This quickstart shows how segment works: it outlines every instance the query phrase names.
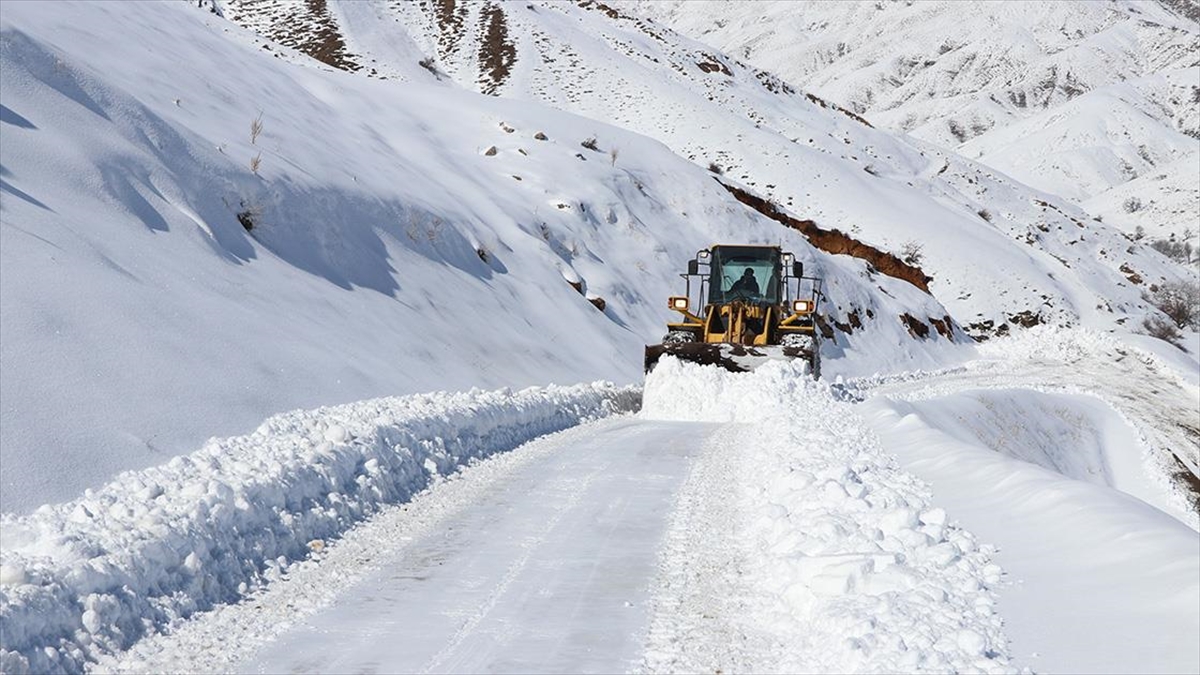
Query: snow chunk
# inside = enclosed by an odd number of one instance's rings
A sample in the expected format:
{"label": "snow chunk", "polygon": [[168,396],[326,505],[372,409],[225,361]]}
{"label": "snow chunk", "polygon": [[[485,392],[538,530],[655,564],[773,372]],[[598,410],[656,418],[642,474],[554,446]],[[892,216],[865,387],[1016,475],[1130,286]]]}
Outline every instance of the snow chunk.
{"label": "snow chunk", "polygon": [[[646,378],[643,415],[656,418],[732,422],[713,437],[713,449],[698,461],[724,462],[717,473],[729,490],[710,524],[690,524],[691,530],[725,526],[744,549],[725,559],[726,568],[694,562],[713,559],[705,550],[685,551],[662,566],[673,571],[656,603],[662,608],[650,631],[654,640],[643,670],[698,670],[710,667],[704,643],[729,644],[729,634],[713,634],[709,598],[738,597],[737,635],[748,644],[783,644],[782,652],[734,645],[732,655],[719,657],[745,671],[816,672],[1015,672],[991,587],[1002,573],[970,533],[950,524],[945,510],[931,505],[928,486],[901,469],[836,385],[814,381],[793,363],[770,363],[753,372],[735,374],[664,358]],[[694,606],[679,603],[680,596],[703,598]],[[715,545],[701,538],[699,548]],[[709,586],[689,591],[689,584]]]}

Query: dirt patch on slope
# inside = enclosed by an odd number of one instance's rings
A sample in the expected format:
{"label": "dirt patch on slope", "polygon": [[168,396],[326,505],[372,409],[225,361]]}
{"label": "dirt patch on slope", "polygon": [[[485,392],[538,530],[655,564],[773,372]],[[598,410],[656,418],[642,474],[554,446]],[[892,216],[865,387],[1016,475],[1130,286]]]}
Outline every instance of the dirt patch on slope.
{"label": "dirt patch on slope", "polygon": [[511,74],[512,67],[516,60],[516,50],[509,38],[506,16],[502,8],[494,4],[489,4],[483,9],[481,17],[482,29],[482,36],[479,53],[481,90],[483,94],[495,95]]}
{"label": "dirt patch on slope", "polygon": [[325,0],[305,0],[301,3],[284,2],[280,0],[230,0],[227,11],[230,20],[257,32],[276,43],[292,48],[335,68],[352,72],[361,69],[360,57],[348,51],[340,29],[329,10]]}
{"label": "dirt patch on slope", "polygon": [[868,127],[875,128],[867,120],[859,115],[836,104],[831,103],[810,93],[805,93],[806,98],[811,102],[823,108],[834,110]]}
{"label": "dirt patch on slope", "polygon": [[779,206],[764,198],[718,180],[736,199],[767,217],[802,233],[816,248],[831,254],[845,254],[864,260],[880,273],[909,283],[928,294],[931,278],[918,267],[904,262],[896,256],[873,247],[838,230],[825,230],[818,227],[815,221],[795,218],[784,212]]}
{"label": "dirt patch on slope", "polygon": [[[451,0],[432,0],[432,10],[438,33],[438,49],[440,57],[444,59],[456,52],[464,32],[464,24],[467,12],[466,4]],[[426,12],[430,12],[430,7],[422,0],[421,5]]]}

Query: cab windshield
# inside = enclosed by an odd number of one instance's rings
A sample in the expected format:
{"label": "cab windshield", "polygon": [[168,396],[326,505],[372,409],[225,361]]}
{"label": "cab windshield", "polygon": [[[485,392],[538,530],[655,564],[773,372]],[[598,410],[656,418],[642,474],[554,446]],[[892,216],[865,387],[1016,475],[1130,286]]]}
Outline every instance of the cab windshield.
{"label": "cab windshield", "polygon": [[709,287],[709,303],[725,303],[738,300],[755,304],[778,304],[780,300],[779,250],[768,247],[715,247],[712,251],[711,273]]}

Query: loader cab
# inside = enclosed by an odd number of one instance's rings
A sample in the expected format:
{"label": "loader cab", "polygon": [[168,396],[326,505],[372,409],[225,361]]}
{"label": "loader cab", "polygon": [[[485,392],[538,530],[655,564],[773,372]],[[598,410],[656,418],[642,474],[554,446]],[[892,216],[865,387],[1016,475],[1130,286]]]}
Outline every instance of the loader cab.
{"label": "loader cab", "polygon": [[[757,305],[776,305],[781,303],[781,279],[783,275],[780,248],[768,246],[714,246],[709,253],[708,304],[725,304],[736,301]],[[746,276],[753,277],[757,292],[741,281]]]}

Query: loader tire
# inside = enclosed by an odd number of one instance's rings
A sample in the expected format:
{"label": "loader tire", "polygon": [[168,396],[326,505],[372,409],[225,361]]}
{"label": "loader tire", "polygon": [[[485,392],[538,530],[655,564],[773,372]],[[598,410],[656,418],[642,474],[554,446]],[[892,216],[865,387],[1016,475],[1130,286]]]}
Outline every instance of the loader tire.
{"label": "loader tire", "polygon": [[696,340],[696,335],[689,331],[669,331],[662,339],[662,344],[677,344],[695,342]]}
{"label": "loader tire", "polygon": [[787,347],[793,347],[815,351],[816,343],[815,338],[810,335],[789,334],[784,336],[781,340],[781,345]]}

